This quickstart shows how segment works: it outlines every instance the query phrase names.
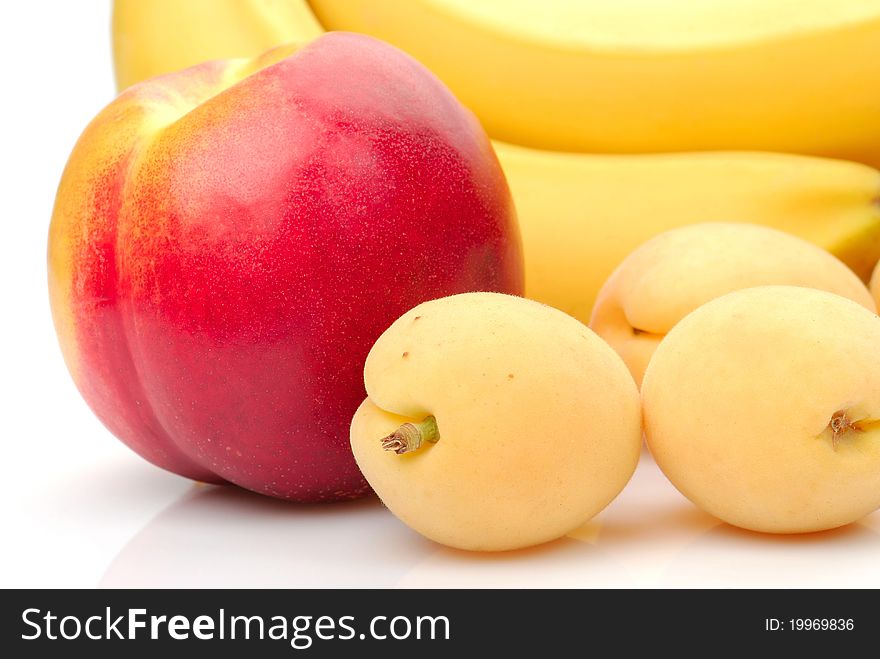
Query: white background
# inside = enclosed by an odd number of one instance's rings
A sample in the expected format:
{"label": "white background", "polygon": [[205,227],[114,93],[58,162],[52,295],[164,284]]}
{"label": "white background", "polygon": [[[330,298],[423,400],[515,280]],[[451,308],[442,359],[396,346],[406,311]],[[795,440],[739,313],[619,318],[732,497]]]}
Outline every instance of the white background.
{"label": "white background", "polygon": [[773,537],[739,531],[702,514],[674,490],[646,457],[623,494],[601,515],[568,538],[535,549],[498,555],[475,555],[443,548],[424,540],[395,520],[376,500],[321,506],[286,504],[234,489],[197,485],[148,465],[112,437],[90,413],[65,370],[51,323],[46,290],[45,243],[54,195],[66,158],[83,127],[114,95],[110,43],[110,6],[106,1],[0,3],[0,44],[3,66],[0,111],[0,174],[2,325],[0,344],[0,490],[3,541],[0,545],[0,587],[85,586],[484,586],[619,587],[687,586],[782,587],[803,586],[880,587],[880,514],[847,528],[809,536]]}

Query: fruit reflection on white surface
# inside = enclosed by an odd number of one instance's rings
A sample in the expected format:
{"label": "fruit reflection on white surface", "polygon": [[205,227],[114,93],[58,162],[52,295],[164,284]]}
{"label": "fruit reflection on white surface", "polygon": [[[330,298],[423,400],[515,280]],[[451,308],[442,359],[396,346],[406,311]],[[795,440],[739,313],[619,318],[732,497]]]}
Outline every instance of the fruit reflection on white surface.
{"label": "fruit reflection on white surface", "polygon": [[100,584],[106,587],[150,586],[185,587],[367,587],[388,585],[431,548],[429,543],[398,523],[374,498],[331,504],[298,505],[270,499],[238,489],[212,486],[198,486],[161,512],[129,541],[110,565]]}
{"label": "fruit reflection on white surface", "polygon": [[624,570],[598,548],[573,539],[564,539],[536,549],[492,554],[471,553],[448,549],[426,540],[402,525],[375,499],[329,505],[296,506],[234,489],[203,486],[193,489],[156,516],[130,540],[111,563],[100,583],[102,587],[388,587],[585,587],[631,585]]}
{"label": "fruit reflection on white surface", "polygon": [[611,587],[880,586],[880,572],[872,559],[880,550],[880,520],[876,513],[860,523],[836,531],[800,536],[771,536],[737,530],[697,510],[671,487],[648,456],[644,454],[632,483],[606,511],[567,538],[532,549],[492,554],[471,553],[448,549],[425,540],[396,520],[376,499],[329,505],[302,506],[276,501],[231,488],[195,485],[151,520],[127,542],[111,562],[99,584],[104,587],[410,587],[559,587],[598,588]]}
{"label": "fruit reflection on white surface", "polygon": [[855,523],[833,530],[808,534],[770,536],[722,524],[699,536],[681,550],[667,568],[658,586],[674,587],[682,583],[722,588],[734,584],[741,588],[800,588],[877,587],[880,582],[876,572],[866,574],[864,579],[859,579],[853,566],[867,565],[876,560],[880,546],[880,535],[866,523]]}

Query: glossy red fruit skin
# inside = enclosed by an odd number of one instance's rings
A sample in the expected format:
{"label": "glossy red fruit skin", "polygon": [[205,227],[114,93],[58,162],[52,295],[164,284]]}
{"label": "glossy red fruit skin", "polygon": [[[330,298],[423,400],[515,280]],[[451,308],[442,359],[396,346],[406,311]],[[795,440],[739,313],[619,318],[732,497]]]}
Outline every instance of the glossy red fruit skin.
{"label": "glossy red fruit skin", "polygon": [[[198,480],[233,483],[270,496],[306,502],[354,498],[369,492],[349,449],[348,430],[352,415],[365,395],[361,367],[372,343],[393,320],[421,301],[467,291],[485,290],[523,294],[522,257],[514,210],[504,177],[483,129],[433,75],[400,51],[368,37],[334,32],[202,103],[151,138],[147,147],[114,159],[95,175],[96,202],[73,236],[50,236],[50,284],[70,295],[52,294],[56,320],[69,314],[73,348],[64,350],[75,379],[86,400],[112,432],[149,460],[169,470]],[[149,97],[151,80],[130,93]],[[70,271],[52,266],[53,260],[70,260]],[[175,76],[199,75],[196,68]]]}

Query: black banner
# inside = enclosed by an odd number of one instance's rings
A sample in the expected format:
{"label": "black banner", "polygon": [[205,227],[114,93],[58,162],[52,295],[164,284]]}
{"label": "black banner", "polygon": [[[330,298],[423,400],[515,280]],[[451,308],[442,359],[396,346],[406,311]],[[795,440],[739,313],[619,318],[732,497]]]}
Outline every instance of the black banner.
{"label": "black banner", "polygon": [[722,649],[826,647],[832,653],[880,640],[876,617],[868,601],[876,597],[876,591],[637,591],[609,590],[587,591],[338,590],[66,591],[3,591],[2,622],[4,656],[61,656],[67,652],[87,652],[90,657],[120,657],[120,653],[161,652],[163,657],[192,657],[194,652],[242,652],[246,657],[345,656],[358,652],[381,652],[383,656],[440,656],[452,651],[490,648],[493,656],[505,651],[519,655],[565,649],[586,656],[605,648],[631,653],[634,639],[665,652],[698,652],[710,655]]}

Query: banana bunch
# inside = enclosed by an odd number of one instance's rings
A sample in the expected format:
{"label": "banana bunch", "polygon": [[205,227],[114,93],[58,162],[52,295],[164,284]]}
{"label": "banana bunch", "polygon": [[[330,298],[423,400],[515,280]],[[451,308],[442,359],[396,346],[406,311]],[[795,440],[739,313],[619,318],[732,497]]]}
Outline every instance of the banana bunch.
{"label": "banana bunch", "polygon": [[672,227],[700,221],[722,220],[765,224],[796,234],[833,252],[866,279],[880,256],[880,171],[830,156],[880,166],[880,0],[714,0],[697,4],[688,0],[558,0],[536,3],[524,0],[239,0],[115,0],[113,28],[117,79],[120,89],[141,79],[211,59],[254,55],[285,41],[307,41],[331,28],[366,32],[399,46],[427,65],[478,115],[493,139],[517,206],[525,249],[527,295],[587,321],[598,288],[623,257],[647,238]]}
{"label": "banana bunch", "polygon": [[597,291],[620,262],[646,239],[674,227],[705,221],[747,222],[770,226],[802,237],[834,253],[867,281],[880,253],[880,172],[867,166],[844,161],[774,153],[732,152],[635,155],[592,155],[541,151],[495,142],[495,148],[509,182],[517,208],[525,253],[526,295],[566,311],[587,323]]}
{"label": "banana bunch", "polygon": [[880,167],[880,1],[869,0],[548,0],[311,0],[316,17],[327,29],[366,32],[402,48],[431,69],[477,114],[492,137],[537,148],[586,152],[637,153],[707,150],[749,150],[789,152],[857,160]]}

